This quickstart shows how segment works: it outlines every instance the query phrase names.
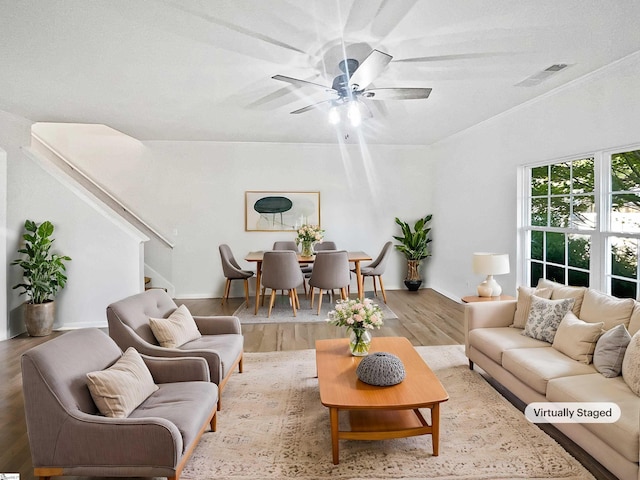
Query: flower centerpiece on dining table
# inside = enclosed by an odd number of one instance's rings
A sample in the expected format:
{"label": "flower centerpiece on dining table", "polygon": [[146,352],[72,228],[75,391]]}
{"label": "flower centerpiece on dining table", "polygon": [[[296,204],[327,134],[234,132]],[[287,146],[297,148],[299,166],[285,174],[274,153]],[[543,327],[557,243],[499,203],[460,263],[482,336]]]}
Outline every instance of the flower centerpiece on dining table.
{"label": "flower centerpiece on dining table", "polygon": [[324,231],[317,225],[313,225],[303,224],[297,231],[296,244],[302,244],[301,253],[302,257],[308,257],[313,256],[313,246],[315,243],[322,242],[324,235]]}
{"label": "flower centerpiece on dining table", "polygon": [[371,340],[370,330],[380,328],[383,324],[383,314],[379,306],[370,299],[365,299],[361,301],[356,299],[337,300],[335,309],[329,312],[327,322],[339,326],[345,326],[350,336],[349,344],[350,352],[355,356],[368,356]]}

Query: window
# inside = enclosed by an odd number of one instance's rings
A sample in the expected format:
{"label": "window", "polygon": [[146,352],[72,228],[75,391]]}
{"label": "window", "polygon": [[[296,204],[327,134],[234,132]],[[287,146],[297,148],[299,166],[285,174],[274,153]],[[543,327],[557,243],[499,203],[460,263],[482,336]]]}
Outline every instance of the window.
{"label": "window", "polygon": [[525,188],[522,232],[525,274],[523,280],[534,286],[541,277],[564,284],[594,287],[620,297],[638,298],[640,275],[638,260],[640,249],[640,149],[624,149],[616,152],[598,152],[593,155],[525,168]]}

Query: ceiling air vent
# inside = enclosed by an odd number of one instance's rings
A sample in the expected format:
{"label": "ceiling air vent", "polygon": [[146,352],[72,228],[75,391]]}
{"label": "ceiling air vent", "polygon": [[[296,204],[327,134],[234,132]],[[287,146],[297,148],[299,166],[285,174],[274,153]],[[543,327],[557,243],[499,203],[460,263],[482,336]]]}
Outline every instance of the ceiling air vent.
{"label": "ceiling air vent", "polygon": [[515,85],[516,86],[529,87],[537,85],[551,76],[564,69],[569,66],[566,64],[553,64],[545,69],[523,80]]}

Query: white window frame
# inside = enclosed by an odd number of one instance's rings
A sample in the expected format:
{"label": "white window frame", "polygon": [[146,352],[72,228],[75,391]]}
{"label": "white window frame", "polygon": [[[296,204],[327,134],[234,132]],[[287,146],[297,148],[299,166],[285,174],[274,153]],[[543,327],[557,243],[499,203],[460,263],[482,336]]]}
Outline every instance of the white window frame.
{"label": "white window frame", "polygon": [[[611,292],[611,258],[610,238],[615,237],[636,238],[640,244],[640,233],[633,233],[613,231],[610,224],[611,168],[611,156],[616,153],[640,150],[640,144],[632,144],[618,147],[605,149],[523,165],[518,170],[518,184],[517,209],[518,215],[517,280],[519,285],[529,285],[530,276],[529,261],[531,256],[529,232],[533,230],[540,231],[591,236],[591,259],[589,273],[589,287],[607,293]],[[581,230],[573,228],[531,226],[531,213],[529,209],[529,202],[531,191],[530,173],[533,168],[576,161],[593,156],[594,162],[594,189],[596,217],[596,223],[593,230]],[[640,297],[640,264],[636,280],[638,285],[636,297]]]}

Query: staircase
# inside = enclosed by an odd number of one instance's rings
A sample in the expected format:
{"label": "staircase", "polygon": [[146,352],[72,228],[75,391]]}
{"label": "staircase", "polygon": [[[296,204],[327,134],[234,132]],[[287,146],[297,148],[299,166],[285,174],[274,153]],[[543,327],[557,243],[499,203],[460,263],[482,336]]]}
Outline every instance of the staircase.
{"label": "staircase", "polygon": [[144,287],[145,291],[152,289],[161,289],[167,292],[167,288],[161,287],[155,287],[152,285],[152,281],[151,277],[145,276],[144,279]]}

